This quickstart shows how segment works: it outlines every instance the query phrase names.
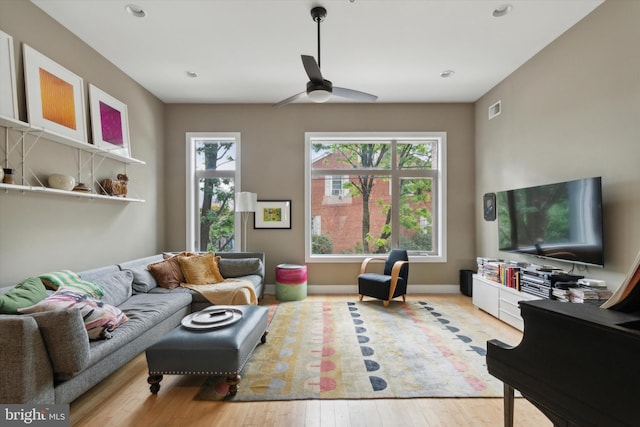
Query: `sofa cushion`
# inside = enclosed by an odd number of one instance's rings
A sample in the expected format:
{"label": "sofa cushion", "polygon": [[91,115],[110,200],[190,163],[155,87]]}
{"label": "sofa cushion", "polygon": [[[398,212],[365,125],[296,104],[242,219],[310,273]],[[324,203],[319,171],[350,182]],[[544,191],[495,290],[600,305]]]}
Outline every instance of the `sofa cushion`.
{"label": "sofa cushion", "polygon": [[219,269],[221,274],[224,278],[234,278],[251,275],[260,275],[262,271],[262,261],[258,258],[240,258],[236,259],[228,258],[221,258],[218,262]]}
{"label": "sofa cushion", "polygon": [[155,289],[167,292],[160,294],[152,293],[133,295],[120,307],[130,320],[112,332],[113,338],[106,341],[90,341],[91,355],[90,365],[108,356],[114,351],[143,335],[149,334],[151,329],[155,326],[172,317],[178,315],[176,327],[179,325],[179,319],[190,313],[191,294],[187,293],[176,292],[179,288],[173,291],[162,288]]}
{"label": "sofa cushion", "polygon": [[133,273],[130,271],[115,271],[104,276],[96,278],[95,282],[102,288],[104,295],[101,299],[103,302],[115,306],[119,306],[129,298],[131,297],[132,291]]}
{"label": "sofa cushion", "polygon": [[128,320],[127,316],[118,308],[82,293],[69,290],[62,288],[54,294],[34,305],[17,310],[21,313],[36,313],[40,312],[79,309],[81,313],[89,339],[108,339],[111,337],[110,332]]}
{"label": "sofa cushion", "polygon": [[185,277],[182,271],[178,258],[180,256],[192,256],[196,254],[188,252],[182,252],[176,255],[166,254],[163,255],[166,259],[148,265],[148,269],[154,277],[160,287],[168,289],[174,289],[180,286],[180,284],[185,282]]}
{"label": "sofa cushion", "polygon": [[88,364],[90,353],[88,334],[79,309],[57,311],[49,311],[38,313],[32,315],[38,325],[42,337],[45,343],[52,365],[54,372],[58,378],[68,376],[84,369]]}
{"label": "sofa cushion", "polygon": [[177,259],[173,260],[166,260],[155,263],[148,266],[148,269],[156,280],[159,287],[170,289],[174,289],[180,285],[180,283],[184,282],[184,276],[181,270],[180,265]]}
{"label": "sofa cushion", "polygon": [[157,282],[147,267],[148,264],[162,260],[163,258],[161,254],[151,256],[137,259],[118,264],[118,267],[123,271],[127,270],[133,272],[133,282],[132,287],[134,293],[146,293],[158,286]]}
{"label": "sofa cushion", "polygon": [[133,275],[133,281],[132,288],[134,292],[139,293],[145,293],[158,286],[157,282],[151,273],[146,266],[138,266],[132,267],[122,271],[130,271]]}
{"label": "sofa cushion", "polygon": [[96,298],[99,298],[103,296],[102,289],[95,283],[83,279],[76,273],[69,270],[62,270],[40,275],[39,277],[45,285],[51,289],[56,290],[62,286],[75,289],[77,291]]}
{"label": "sofa cushion", "polygon": [[183,256],[178,257],[183,274],[187,283],[192,284],[210,284],[222,282],[224,279],[220,273],[218,266],[218,261],[221,257],[215,257],[213,253],[209,252],[204,254],[187,257]]}
{"label": "sofa cushion", "polygon": [[0,313],[7,314],[18,314],[18,309],[30,306],[44,299],[48,296],[47,291],[42,282],[38,277],[32,277],[25,280],[6,293],[0,296]]}

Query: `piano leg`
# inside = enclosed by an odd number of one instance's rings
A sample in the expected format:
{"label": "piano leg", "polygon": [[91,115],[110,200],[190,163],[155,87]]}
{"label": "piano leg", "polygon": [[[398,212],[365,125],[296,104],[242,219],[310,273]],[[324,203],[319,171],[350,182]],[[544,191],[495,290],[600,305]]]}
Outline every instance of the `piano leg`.
{"label": "piano leg", "polygon": [[514,388],[507,384],[503,382],[504,388],[504,427],[513,427],[514,413]]}

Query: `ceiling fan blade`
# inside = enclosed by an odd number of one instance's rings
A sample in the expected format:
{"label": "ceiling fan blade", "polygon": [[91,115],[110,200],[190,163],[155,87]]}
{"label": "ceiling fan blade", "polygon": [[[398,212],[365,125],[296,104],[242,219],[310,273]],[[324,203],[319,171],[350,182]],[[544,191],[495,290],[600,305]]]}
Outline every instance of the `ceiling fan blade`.
{"label": "ceiling fan blade", "polygon": [[278,108],[279,108],[288,104],[306,95],[306,92],[301,92],[297,94],[296,94],[277,103],[273,105],[273,107]]}
{"label": "ceiling fan blade", "polygon": [[319,67],[314,57],[307,55],[301,55],[303,65],[308,76],[311,81],[316,82],[322,82],[323,78]]}
{"label": "ceiling fan blade", "polygon": [[373,102],[377,100],[378,96],[359,91],[354,90],[340,87],[335,87],[334,85],[333,90],[333,94],[341,97],[359,101]]}

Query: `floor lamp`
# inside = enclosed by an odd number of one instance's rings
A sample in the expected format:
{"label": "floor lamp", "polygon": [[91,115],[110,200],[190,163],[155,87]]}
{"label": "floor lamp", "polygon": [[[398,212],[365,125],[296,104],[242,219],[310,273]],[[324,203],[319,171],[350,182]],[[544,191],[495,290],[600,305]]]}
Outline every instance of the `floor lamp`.
{"label": "floor lamp", "polygon": [[249,192],[237,192],[235,195],[235,211],[241,213],[241,217],[243,224],[243,243],[241,249],[242,251],[246,251],[247,227],[247,222],[251,212],[255,212],[257,208],[257,194]]}

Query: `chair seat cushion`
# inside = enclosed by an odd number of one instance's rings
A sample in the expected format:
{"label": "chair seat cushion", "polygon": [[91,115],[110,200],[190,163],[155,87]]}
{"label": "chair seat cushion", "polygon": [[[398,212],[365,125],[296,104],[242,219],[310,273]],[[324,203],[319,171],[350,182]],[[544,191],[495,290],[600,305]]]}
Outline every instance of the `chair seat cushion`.
{"label": "chair seat cushion", "polygon": [[[389,298],[389,288],[391,280],[391,276],[375,273],[365,273],[358,276],[359,293],[363,295],[385,300]],[[406,289],[405,283],[403,278],[399,276],[396,289],[394,293],[393,298],[404,294]]]}

